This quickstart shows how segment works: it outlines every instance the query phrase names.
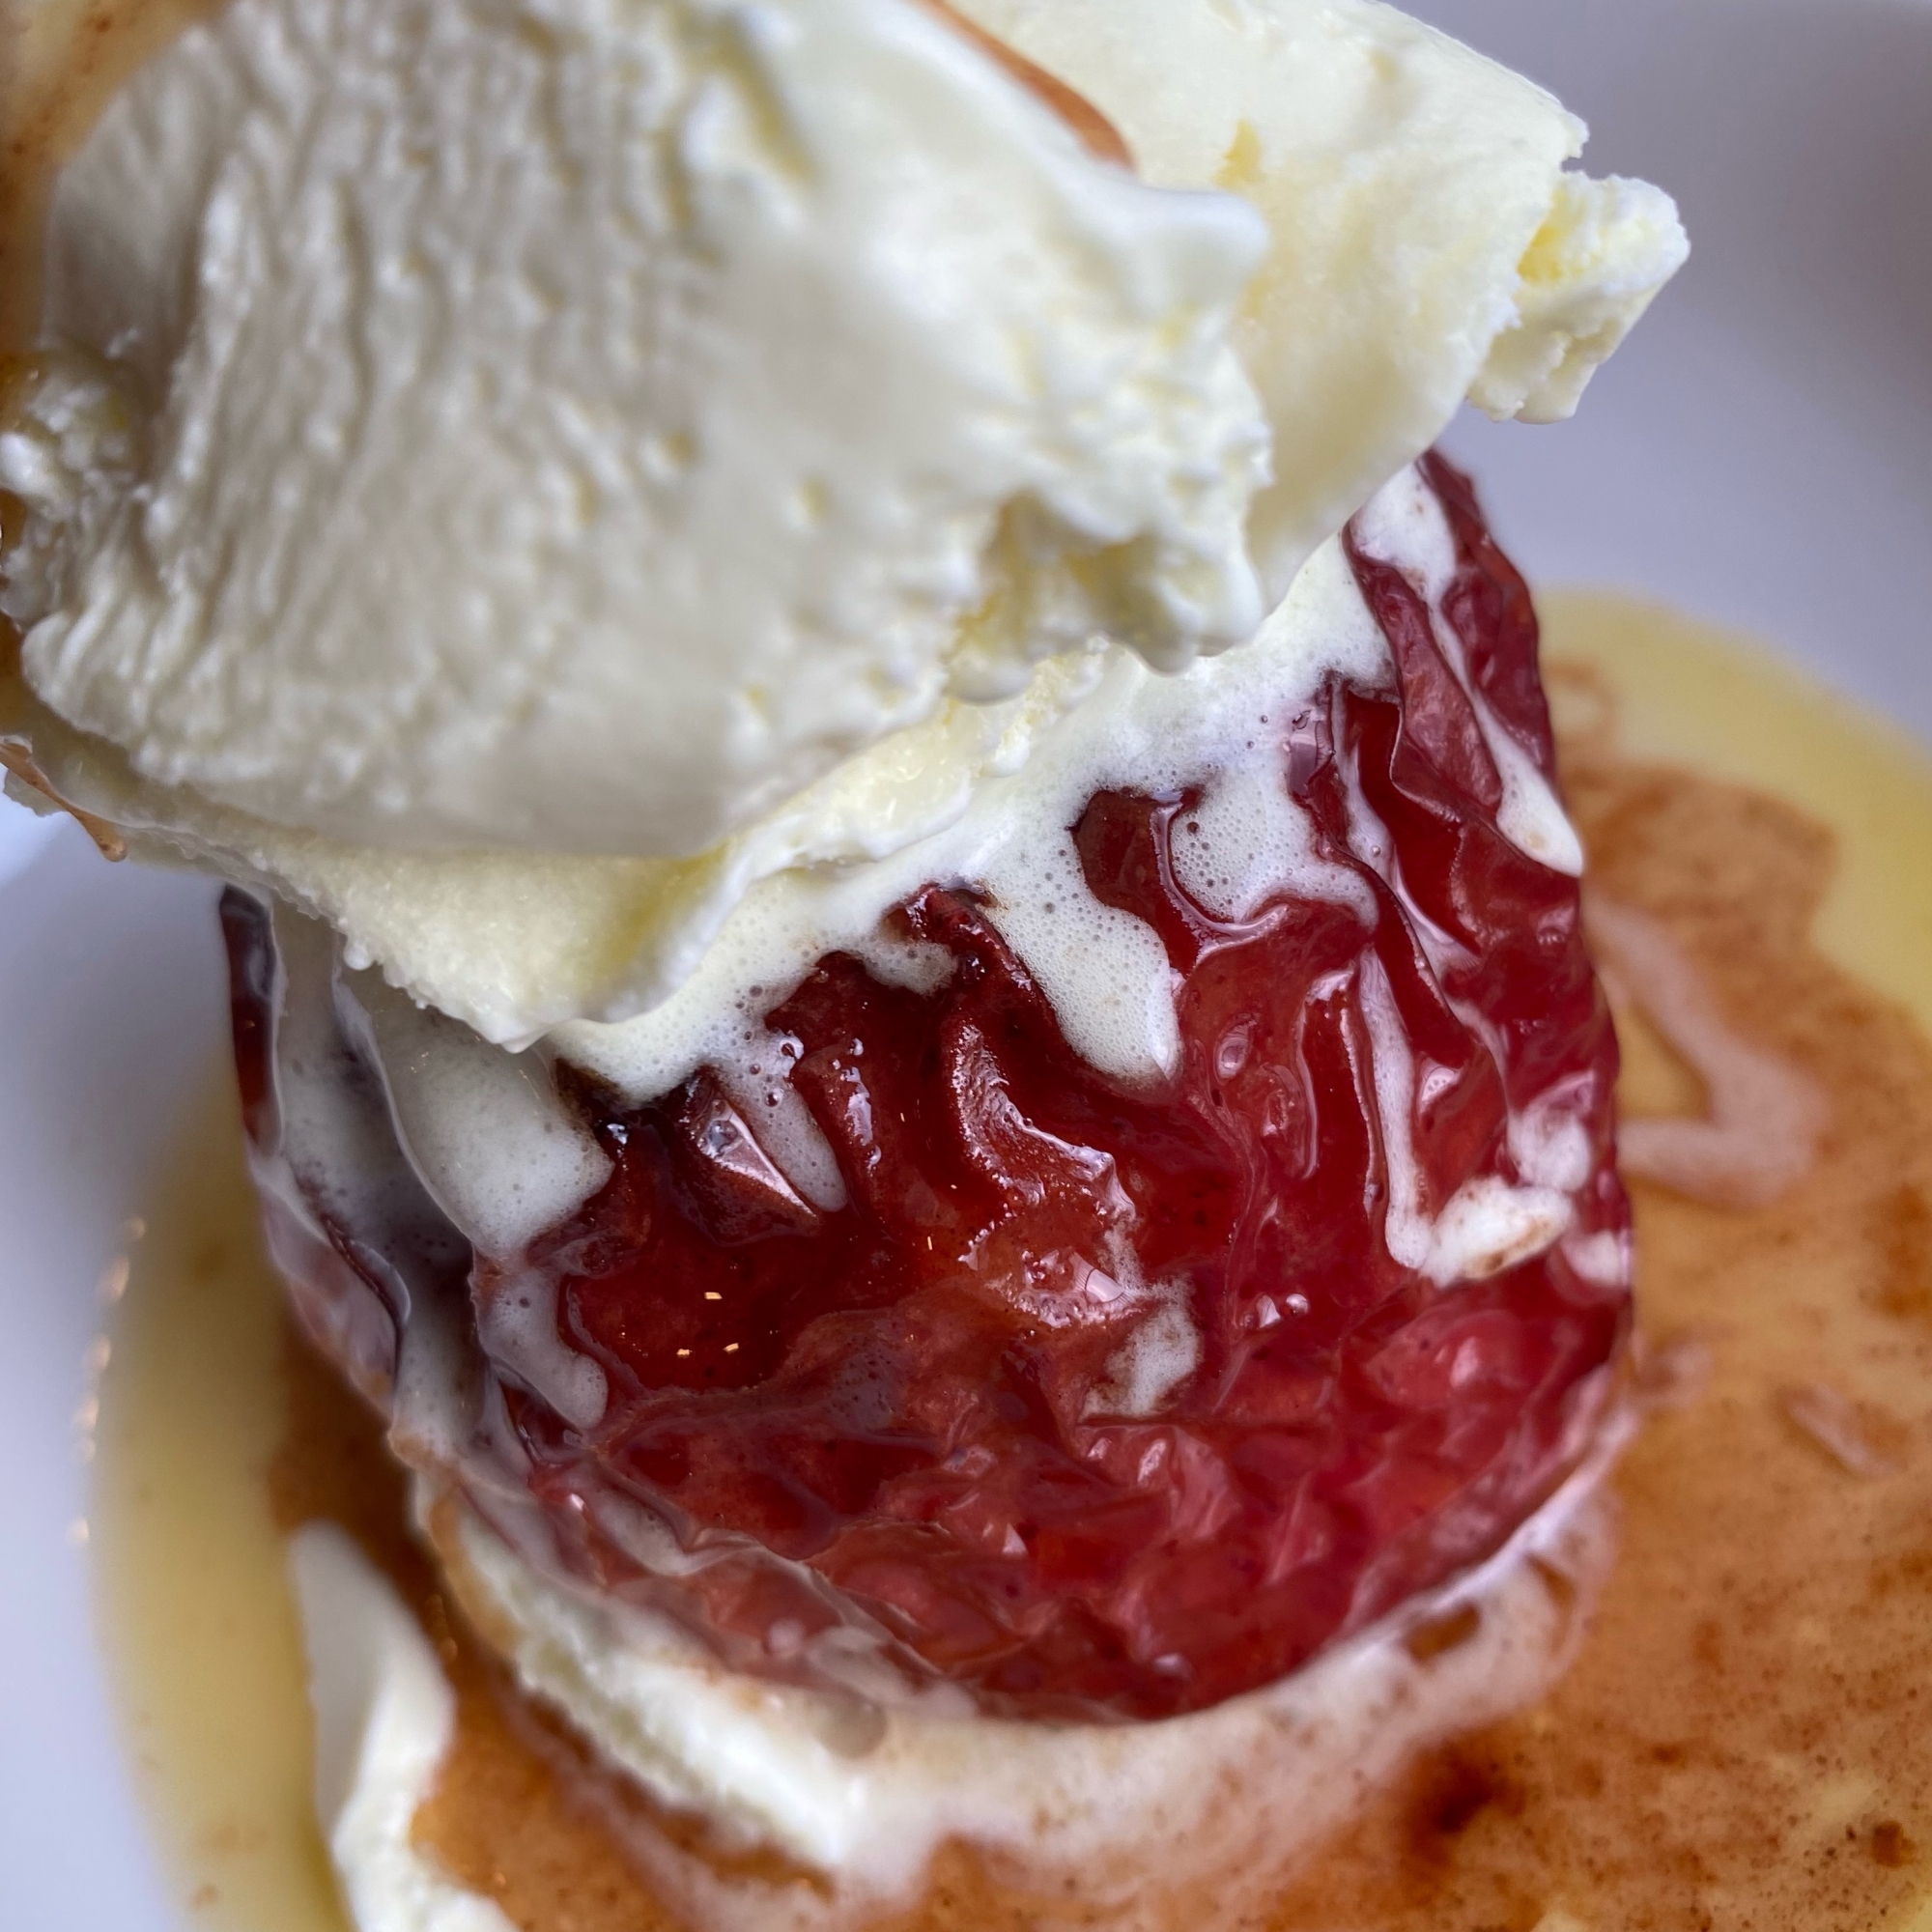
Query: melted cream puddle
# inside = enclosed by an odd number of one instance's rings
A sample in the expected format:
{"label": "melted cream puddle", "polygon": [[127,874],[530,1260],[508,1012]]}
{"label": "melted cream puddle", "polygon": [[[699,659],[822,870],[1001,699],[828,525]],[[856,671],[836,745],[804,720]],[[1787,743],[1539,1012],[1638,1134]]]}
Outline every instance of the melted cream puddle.
{"label": "melted cream puddle", "polygon": [[267,1477],[285,1428],[282,1293],[261,1251],[230,1076],[218,1068],[157,1185],[112,1334],[113,1352],[102,1379],[91,1522],[100,1634],[140,1783],[192,1924],[233,1932],[345,1932],[312,1810],[303,1662]]}

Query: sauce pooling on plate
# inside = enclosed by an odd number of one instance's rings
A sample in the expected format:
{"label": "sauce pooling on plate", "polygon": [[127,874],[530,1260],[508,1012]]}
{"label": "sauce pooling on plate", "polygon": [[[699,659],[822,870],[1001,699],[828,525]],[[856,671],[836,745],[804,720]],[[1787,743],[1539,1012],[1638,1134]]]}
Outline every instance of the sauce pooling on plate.
{"label": "sauce pooling on plate", "polygon": [[[1859,974],[1932,1005],[1925,959],[1884,949],[1848,880],[1932,875],[1932,789],[1911,756],[1817,699],[1640,610],[1557,600],[1548,628],[1570,797],[1591,854],[1590,889],[1609,911],[1662,934],[1746,1049],[1817,1102],[1802,1176],[1767,1207],[1714,1206],[1638,1179],[1639,1300],[1653,1414],[1621,1471],[1625,1549],[1578,1664],[1546,1705],[1426,1759],[1302,1876],[1272,1917],[1277,1927],[1694,1926],[1713,1922],[1864,1929],[1903,1922],[1932,1890],[1931,1736],[1917,1700],[1932,1677],[1932,1551],[1917,1506],[1931,1457],[1921,1394],[1932,1345],[1932,1050],[1909,1017],[1822,956],[1807,935],[1824,899],[1826,938]],[[112,1651],[199,1922],[222,1924],[328,1923],[327,1882],[306,1814],[306,1723],[265,1470],[282,1435],[310,1447],[276,1463],[280,1520],[343,1511],[428,1614],[462,1700],[457,1741],[416,1837],[529,1932],[667,1924],[575,1786],[560,1734],[512,1699],[433,1605],[427,1573],[401,1529],[401,1494],[354,1403],[298,1361],[280,1415],[276,1293],[255,1253],[252,1205],[225,1113],[194,1186],[164,1190],[135,1269],[103,1396],[96,1530]],[[1676,1009],[1647,1013],[1640,960],[1614,962],[1629,1117],[1700,1119],[1715,1109],[1709,1060]],[[1020,1925],[1025,1907],[994,1896],[970,1852],[955,1850],[909,1927]],[[1807,812],[1729,780],[1778,770],[1794,729],[1804,759],[1785,779],[1841,806],[1841,840]],[[1724,780],[1655,762],[1645,686],[1617,690],[1612,670],[1670,691],[1677,756],[1710,754]],[[1861,805],[1884,794],[1885,850],[1858,843]],[[1606,669],[1563,668],[1573,639]],[[257,1675],[237,1666],[269,1634]]]}

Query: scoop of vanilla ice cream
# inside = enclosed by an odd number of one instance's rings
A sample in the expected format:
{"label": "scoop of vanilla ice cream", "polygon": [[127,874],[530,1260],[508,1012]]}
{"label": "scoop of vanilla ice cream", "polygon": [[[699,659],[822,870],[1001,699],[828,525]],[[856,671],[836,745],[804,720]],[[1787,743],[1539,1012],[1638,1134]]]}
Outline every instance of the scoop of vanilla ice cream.
{"label": "scoop of vanilla ice cream", "polygon": [[1236,191],[1268,220],[1269,256],[1246,294],[1235,339],[1266,408],[1275,444],[1274,478],[1254,506],[1249,537],[1271,592],[1377,488],[1436,438],[1466,395],[1493,415],[1548,422],[1572,413],[1587,381],[1687,257],[1689,247],[1669,196],[1646,183],[1592,180],[1561,171],[1584,147],[1585,127],[1535,85],[1378,0],[957,0],[973,21],[1070,84],[1121,128],[1149,182]]}
{"label": "scoop of vanilla ice cream", "polygon": [[1112,683],[1121,657],[1167,668],[1251,632],[1324,537],[1439,432],[1466,393],[1494,413],[1560,415],[1686,252],[1667,196],[1564,171],[1583,129],[1539,89],[1372,0],[975,0],[959,12],[1091,99],[1127,136],[1142,181],[1094,160],[1019,80],[912,0],[634,0],[236,1],[137,76],[61,180],[50,235],[48,347],[0,400],[0,483],[31,506],[0,600],[29,624],[20,676],[0,664],[0,736],[23,742],[51,789],[161,850],[272,887],[343,931],[350,955],[499,1042],[647,1011],[685,985],[737,904],[778,875],[875,867],[960,820]]}
{"label": "scoop of vanilla ice cream", "polygon": [[1163,191],[1093,158],[1059,118],[959,32],[904,0],[238,0],[137,73],[58,183],[48,239],[45,337],[100,353],[43,370],[32,414],[71,444],[104,383],[135,430],[56,465],[15,443],[7,480],[39,513],[34,574],[14,590],[32,682],[65,717],[126,747],[137,770],[283,824],[375,845],[687,855],[706,848],[966,682],[975,695],[1010,695],[1033,661],[1104,631],[1170,666],[1250,635],[1264,610],[1243,539],[1248,501],[1265,475],[1267,431],[1226,327],[1266,241],[1261,218],[1235,196]]}

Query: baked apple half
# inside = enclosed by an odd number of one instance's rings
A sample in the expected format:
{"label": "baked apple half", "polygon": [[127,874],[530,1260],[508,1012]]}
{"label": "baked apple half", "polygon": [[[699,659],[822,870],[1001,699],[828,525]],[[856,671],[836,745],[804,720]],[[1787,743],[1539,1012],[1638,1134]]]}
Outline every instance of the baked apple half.
{"label": "baked apple half", "polygon": [[[1613,1414],[1630,1313],[1628,1207],[1613,1165],[1614,1035],[1582,941],[1575,850],[1559,809],[1530,596],[1484,526],[1468,480],[1432,455],[1355,519],[1341,546],[1379,646],[1268,717],[1269,810],[1292,808],[1306,862],[1259,895],[1223,889],[1254,860],[1249,817],[1214,806],[1216,773],[1188,785],[1097,789],[1070,827],[1086,895],[1151,929],[1165,952],[1179,1049],[1157,1080],[1096,1067],[1001,924],[998,891],[974,876],[933,876],[886,921],[912,972],[845,951],[800,958],[791,982],[760,988],[757,1075],[806,1110],[837,1175],[805,1187],[734,1076],[709,1066],[648,1097],[620,1093],[552,1042],[514,1057],[466,1035],[460,1051],[500,1060],[594,1156],[598,1184],[558,1220],[497,1252],[451,1217],[420,1165],[384,1009],[401,997],[344,965],[327,929],[235,888],[224,900],[242,1094],[275,1253],[307,1328],[390,1418],[398,1452],[554,1580],[674,1619],[734,1671],[1025,1720],[1142,1721],[1201,1710],[1273,1682],[1495,1553],[1591,1453]],[[439,1022],[402,1056],[458,1052],[455,1022]]]}

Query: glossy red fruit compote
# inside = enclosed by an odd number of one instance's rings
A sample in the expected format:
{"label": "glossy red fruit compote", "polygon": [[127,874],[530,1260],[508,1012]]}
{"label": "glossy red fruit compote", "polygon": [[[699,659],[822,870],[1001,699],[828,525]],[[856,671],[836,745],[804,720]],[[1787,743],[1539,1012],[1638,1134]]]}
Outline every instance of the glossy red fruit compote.
{"label": "glossy red fruit compote", "polygon": [[[1389,675],[1372,687],[1331,676],[1282,728],[1286,785],[1313,820],[1319,855],[1360,880],[1354,903],[1280,896],[1238,924],[1216,921],[1179,886],[1174,857],[1200,794],[1093,796],[1075,832],[1089,888],[1158,932],[1175,972],[1181,1063],[1158,1088],[1128,1089],[1082,1061],[970,881],[934,881],[892,916],[902,933],[947,950],[952,972],[934,991],[882,982],[852,955],[823,956],[770,1009],[769,1025],[797,1042],[789,1076],[836,1154],[848,1201],[825,1212],[791,1188],[710,1073],[639,1107],[562,1068],[562,1083],[615,1165],[607,1186],[519,1259],[398,1260],[397,1243],[434,1250],[417,1218],[385,1248],[378,1188],[304,1194],[322,1241],[277,1243],[297,1276],[369,1299],[362,1318],[311,1318],[380,1390],[409,1309],[397,1274],[458,1275],[476,1308],[537,1278],[554,1292],[559,1343],[601,1368],[609,1397],[594,1426],[574,1425],[469,1331],[473,1419],[454,1450],[418,1451],[550,1569],[675,1616],[736,1666],[798,1681],[837,1678],[831,1658],[868,1647],[910,1686],[941,1680],[1005,1716],[1147,1719],[1192,1711],[1266,1684],[1500,1547],[1577,1463],[1605,1411],[1629,1313],[1626,1202],[1612,1166],[1613,1036],[1579,933],[1577,884],[1505,838],[1495,730],[1547,781],[1554,770],[1528,592],[1486,532],[1466,479],[1434,457],[1421,473],[1446,515],[1457,560],[1445,588],[1347,541],[1357,583],[1389,646]],[[1560,1129],[1572,1150],[1558,1230],[1525,1260],[1491,1254],[1447,1278],[1415,1245],[1449,1204],[1535,1180],[1533,1151]],[[268,1051],[281,1013],[265,917],[239,895],[230,904],[240,1055],[260,1154],[276,1134]]]}

